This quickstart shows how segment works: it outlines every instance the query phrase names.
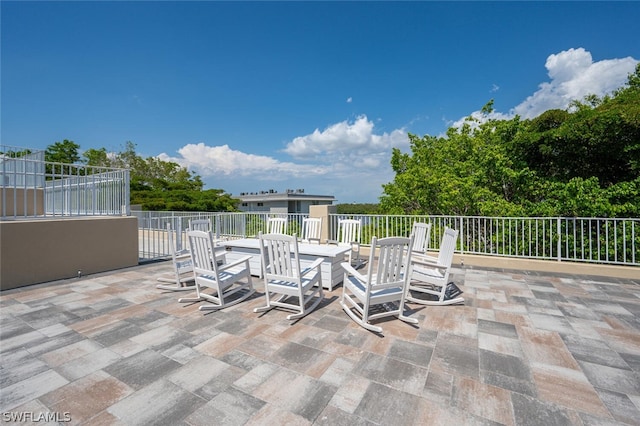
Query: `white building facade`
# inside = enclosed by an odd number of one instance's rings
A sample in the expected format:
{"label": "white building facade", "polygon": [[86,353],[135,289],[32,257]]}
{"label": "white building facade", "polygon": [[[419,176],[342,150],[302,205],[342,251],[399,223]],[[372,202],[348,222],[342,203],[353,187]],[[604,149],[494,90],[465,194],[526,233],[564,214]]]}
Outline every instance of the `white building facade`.
{"label": "white building facade", "polygon": [[241,200],[238,206],[239,210],[246,212],[265,212],[281,214],[294,213],[309,213],[309,207],[316,205],[332,205],[335,200],[334,196],[324,195],[314,195],[306,194],[303,189],[288,189],[282,193],[275,190],[271,189],[266,191],[252,192],[243,192],[238,196],[233,196]]}

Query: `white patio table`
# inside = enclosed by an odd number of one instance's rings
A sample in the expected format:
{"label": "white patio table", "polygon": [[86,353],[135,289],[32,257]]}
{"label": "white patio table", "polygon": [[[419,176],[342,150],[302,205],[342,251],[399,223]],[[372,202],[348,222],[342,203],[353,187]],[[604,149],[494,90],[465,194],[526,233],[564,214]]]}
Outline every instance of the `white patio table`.
{"label": "white patio table", "polygon": [[[323,287],[332,292],[333,287],[342,282],[344,273],[340,266],[340,262],[344,261],[346,253],[351,249],[348,245],[347,247],[328,244],[321,244],[299,243],[298,248],[302,268],[311,263],[317,258],[324,258],[321,269]],[[245,239],[231,240],[223,242],[220,244],[230,249],[234,253],[243,254],[248,254],[252,256],[250,263],[251,275],[262,277],[262,265],[260,253],[260,241],[256,238],[247,238]]]}

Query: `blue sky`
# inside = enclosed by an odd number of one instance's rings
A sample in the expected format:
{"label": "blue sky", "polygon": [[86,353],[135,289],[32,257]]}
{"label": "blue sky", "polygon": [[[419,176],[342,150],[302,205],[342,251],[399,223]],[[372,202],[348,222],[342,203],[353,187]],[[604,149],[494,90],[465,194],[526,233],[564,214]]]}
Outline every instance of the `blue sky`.
{"label": "blue sky", "polygon": [[145,2],[21,2],[1,1],[1,144],[42,150],[63,138],[73,140],[84,150],[97,147],[120,152],[128,140],[135,143],[139,154],[177,162],[202,176],[206,188],[220,188],[231,193],[304,188],[306,193],[334,195],[340,203],[378,201],[384,183],[394,180],[389,161],[393,146],[409,152],[407,134],[439,135],[493,99],[497,117],[534,116],[550,108],[565,108],[570,101],[590,93],[602,95],[624,84],[640,58],[640,2]]}

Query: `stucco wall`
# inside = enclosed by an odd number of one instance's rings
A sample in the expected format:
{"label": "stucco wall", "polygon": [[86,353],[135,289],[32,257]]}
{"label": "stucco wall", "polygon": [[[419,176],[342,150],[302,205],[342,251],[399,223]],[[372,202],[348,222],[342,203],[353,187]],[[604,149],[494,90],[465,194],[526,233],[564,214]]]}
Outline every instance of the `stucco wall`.
{"label": "stucco wall", "polygon": [[42,189],[37,189],[29,188],[25,189],[21,188],[16,189],[5,187],[2,191],[0,198],[0,215],[4,211],[7,216],[35,216],[44,214],[44,193]]}
{"label": "stucco wall", "polygon": [[101,217],[4,221],[0,222],[0,289],[4,290],[27,285],[56,280],[76,277],[79,270],[83,275],[138,265],[138,243],[137,218],[132,216],[122,217]]}
{"label": "stucco wall", "polygon": [[333,235],[332,230],[328,228],[331,224],[329,215],[337,213],[337,206],[333,205],[312,205],[309,209],[309,217],[322,219],[321,238],[321,242],[326,242],[330,237],[330,235]]}

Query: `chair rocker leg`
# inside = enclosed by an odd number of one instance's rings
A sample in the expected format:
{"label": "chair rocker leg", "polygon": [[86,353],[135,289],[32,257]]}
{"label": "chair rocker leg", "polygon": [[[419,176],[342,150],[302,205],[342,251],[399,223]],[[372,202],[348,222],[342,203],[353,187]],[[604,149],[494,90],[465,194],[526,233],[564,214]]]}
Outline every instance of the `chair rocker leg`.
{"label": "chair rocker leg", "polygon": [[383,331],[382,327],[373,325],[365,321],[357,315],[353,313],[352,309],[348,306],[342,301],[340,303],[343,309],[348,316],[358,324],[367,330],[372,331],[378,333],[382,333]]}
{"label": "chair rocker leg", "polygon": [[253,311],[254,313],[265,312],[270,310],[274,308],[273,307],[273,306],[269,305],[269,304],[264,306],[254,308]]}
{"label": "chair rocker leg", "polygon": [[[445,294],[446,289],[439,285],[433,285],[432,289],[428,288],[422,288],[419,286],[410,286],[407,290],[405,300],[414,303],[429,306],[443,306],[464,303],[464,297],[459,296],[463,292],[459,289],[457,289],[456,297],[448,299]],[[411,294],[411,290],[419,293],[432,295],[437,299],[435,300],[422,299],[415,297]]]}
{"label": "chair rocker leg", "polygon": [[202,299],[208,301],[211,303],[200,306],[199,309],[201,311],[213,310],[217,310],[232,306],[241,302],[245,300],[255,293],[255,289],[251,288],[247,293],[240,297],[230,302],[225,302],[223,298],[219,298],[220,304],[212,303],[209,298],[204,298]]}
{"label": "chair rocker leg", "polygon": [[464,303],[464,298],[462,297],[456,297],[458,298],[441,300],[431,301],[427,301],[417,302],[420,303],[430,306],[443,306]]}
{"label": "chair rocker leg", "polygon": [[195,303],[206,300],[205,298],[201,297],[194,297],[190,298],[179,298],[178,301],[180,303]]}
{"label": "chair rocker leg", "polygon": [[175,286],[169,285],[165,285],[159,284],[155,286],[157,287],[155,288],[167,291],[191,291],[195,288],[194,287],[193,285],[173,285]]}
{"label": "chair rocker leg", "polygon": [[289,296],[283,294],[275,300],[272,303],[271,298],[270,299],[268,292],[267,294],[266,301],[266,305],[259,307],[254,308],[253,312],[256,313],[265,312],[270,310],[276,307],[275,304],[282,301]]}
{"label": "chair rocker leg", "polygon": [[417,324],[419,323],[418,319],[405,316],[402,312],[398,317],[401,320],[405,322],[413,324]]}
{"label": "chair rocker leg", "polygon": [[304,310],[301,311],[295,314],[291,314],[286,317],[289,320],[296,320],[301,318],[305,316],[308,312],[307,312]]}
{"label": "chair rocker leg", "polygon": [[443,306],[464,303],[464,297],[458,297],[451,299],[442,299],[438,298],[438,300],[428,300],[416,298],[408,294],[406,297],[406,300],[413,303],[430,306]]}
{"label": "chair rocker leg", "polygon": [[303,317],[305,316],[314,310],[320,303],[323,299],[323,296],[321,292],[317,297],[316,295],[316,300],[310,306],[305,308],[303,307],[300,312],[301,313],[296,314],[292,314],[287,316],[287,319],[292,320],[298,319]]}
{"label": "chair rocker leg", "polygon": [[178,280],[174,278],[164,277],[158,277],[156,281],[163,283],[169,283],[174,285],[157,284],[155,288],[168,291],[185,291],[194,289],[195,281],[191,275],[187,277],[183,277]]}
{"label": "chair rocker leg", "polygon": [[[266,312],[274,308],[275,306],[272,305],[269,297],[267,297],[267,301],[266,305],[259,307],[254,308],[253,311],[255,313]],[[280,297],[279,301],[281,299]]]}

